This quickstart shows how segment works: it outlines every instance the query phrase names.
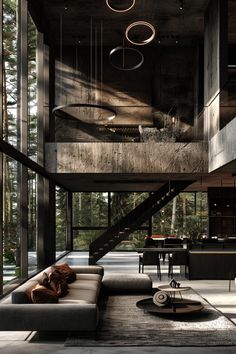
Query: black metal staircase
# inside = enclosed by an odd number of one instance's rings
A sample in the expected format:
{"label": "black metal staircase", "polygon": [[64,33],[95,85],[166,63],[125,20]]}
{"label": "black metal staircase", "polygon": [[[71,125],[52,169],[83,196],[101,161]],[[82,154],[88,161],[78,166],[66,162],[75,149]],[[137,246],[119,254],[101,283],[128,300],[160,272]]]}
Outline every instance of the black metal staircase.
{"label": "black metal staircase", "polygon": [[177,195],[182,191],[188,186],[194,182],[192,181],[171,181],[164,184],[158,191],[154,192],[145,200],[115,224],[108,229],[106,231],[90,244],[89,251],[89,264],[94,264],[107,253],[110,251],[123,240],[127,238],[127,237],[144,223],[147,219],[153,215],[162,208]]}

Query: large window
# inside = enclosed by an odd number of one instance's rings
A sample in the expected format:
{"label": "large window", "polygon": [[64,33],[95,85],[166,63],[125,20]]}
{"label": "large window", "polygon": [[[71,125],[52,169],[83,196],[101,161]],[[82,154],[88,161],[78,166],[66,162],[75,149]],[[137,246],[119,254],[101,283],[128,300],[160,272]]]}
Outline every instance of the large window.
{"label": "large window", "polygon": [[[145,192],[131,192],[129,193],[125,192],[121,193],[120,191],[115,193],[111,193],[111,218],[112,224],[118,221],[128,213],[134,209],[147,198],[148,198],[149,194]],[[146,220],[142,226],[140,226],[138,230],[129,235],[128,239],[122,241],[113,249],[115,250],[126,251],[130,250],[134,250],[138,247],[142,247],[144,243],[144,239],[148,234],[149,220]]]}
{"label": "large window", "polygon": [[148,197],[148,193],[135,192],[131,193],[123,192],[117,192],[115,193],[111,193],[111,217],[112,223],[115,223],[132,210]]}
{"label": "large window", "polygon": [[155,234],[170,235],[174,235],[178,237],[185,237],[189,238],[193,240],[207,233],[208,208],[207,199],[207,193],[198,192],[196,193],[181,193],[170,202],[158,212],[153,216],[152,225],[152,233]]}
{"label": "large window", "polygon": [[86,192],[79,193],[74,193],[73,196],[73,248],[76,250],[89,250],[89,244],[101,234],[109,225],[108,197],[109,193],[95,192],[88,193]]}
{"label": "large window", "polygon": [[[105,231],[109,227],[118,221],[142,202],[144,199],[148,197],[148,193],[137,193],[117,192],[113,193],[109,192],[94,192],[90,193],[84,192],[73,194],[73,248],[76,250],[88,250],[90,243]],[[122,241],[116,248],[116,250],[130,250],[135,248],[143,243],[144,238],[148,233],[148,228],[149,224],[147,220],[140,228],[140,229],[130,235],[128,240]]]}
{"label": "large window", "polygon": [[90,243],[98,237],[103,232],[100,230],[74,230],[73,233],[73,249],[83,251],[83,250],[87,251],[89,248]]}
{"label": "large window", "polygon": [[[41,166],[37,166],[37,152],[40,138],[40,144],[44,145],[43,137],[47,133],[42,129],[38,131],[38,108],[43,112],[43,101],[39,100],[39,92],[48,101],[48,90],[44,91],[44,78],[43,65],[48,70],[48,63],[44,58],[44,49],[47,45],[41,41],[42,47],[40,51],[36,26],[27,11],[28,0],[2,0],[2,36],[3,40],[2,47],[3,51],[1,73],[2,71],[2,106],[4,150],[6,154],[1,153],[0,184],[1,191],[0,204],[1,219],[3,220],[0,238],[1,243],[0,262],[2,266],[0,272],[0,296],[13,289],[32,272],[38,270],[36,266],[46,264],[55,260],[54,256],[47,245],[54,247],[54,235],[50,235],[50,225],[54,224],[53,201],[53,183],[49,183]],[[66,202],[65,191],[57,191],[57,251],[65,250],[66,238]],[[39,52],[42,59],[41,66],[37,65],[37,56]],[[48,116],[44,115],[45,126],[48,126],[46,120]],[[25,156],[14,150],[19,148]]]}
{"label": "large window", "polygon": [[67,233],[67,195],[66,191],[59,187],[56,187],[56,196],[55,200],[56,212],[56,257],[60,256],[66,249]]}
{"label": "large window", "polygon": [[18,0],[3,0],[3,66],[2,70],[3,74],[3,138],[8,142],[15,147],[17,147],[17,117],[18,95],[18,82],[19,84],[18,75],[18,58],[17,37],[18,33],[17,16],[17,8]]}
{"label": "large window", "polygon": [[28,170],[28,271],[29,273],[33,271],[37,268],[37,238],[38,234],[37,229],[37,215],[38,217],[37,208],[37,182],[38,178],[36,173],[29,169]]}
{"label": "large window", "polygon": [[73,198],[73,225],[80,227],[104,227],[108,226],[108,193],[87,193],[74,193]]}
{"label": "large window", "polygon": [[18,166],[17,162],[8,156],[4,154],[3,157],[3,284],[5,285],[12,281],[15,278],[19,276],[20,256],[20,248],[19,225],[19,210],[18,179]]}
{"label": "large window", "polygon": [[38,132],[38,123],[37,100],[37,75],[36,71],[37,59],[36,53],[37,43],[37,29],[29,14],[28,16],[28,156],[33,159],[37,161],[37,154]]}
{"label": "large window", "polygon": [[[148,197],[149,193],[133,192],[111,192],[107,193],[73,193],[73,246],[74,250],[88,250],[90,243],[111,226],[113,225],[134,209]],[[147,220],[134,232],[130,234],[128,238],[120,242],[114,249],[117,250],[133,250],[143,245],[145,237],[149,234],[174,235],[178,237],[186,237],[194,240],[194,239],[207,234],[208,210],[207,197],[207,193],[198,192],[189,193],[181,193],[151,218]]]}

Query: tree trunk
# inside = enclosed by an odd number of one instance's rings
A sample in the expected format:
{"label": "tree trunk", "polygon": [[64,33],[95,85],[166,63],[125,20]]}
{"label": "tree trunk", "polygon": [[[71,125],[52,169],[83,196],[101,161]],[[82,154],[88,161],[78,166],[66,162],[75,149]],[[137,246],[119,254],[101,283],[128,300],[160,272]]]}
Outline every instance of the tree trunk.
{"label": "tree trunk", "polygon": [[177,198],[174,198],[173,200],[172,209],[172,213],[171,224],[170,233],[173,234],[174,234],[175,225],[176,217],[176,206]]}

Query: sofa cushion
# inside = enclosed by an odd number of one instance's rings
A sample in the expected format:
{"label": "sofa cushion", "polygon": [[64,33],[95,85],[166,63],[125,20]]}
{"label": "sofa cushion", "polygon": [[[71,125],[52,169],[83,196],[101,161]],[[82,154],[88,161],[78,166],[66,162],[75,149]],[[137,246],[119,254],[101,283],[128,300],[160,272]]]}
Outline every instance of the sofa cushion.
{"label": "sofa cushion", "polygon": [[57,293],[59,297],[61,297],[65,296],[68,292],[68,286],[65,278],[63,274],[56,270],[53,271],[48,274],[48,283],[50,287],[50,289]]}
{"label": "sofa cushion", "polygon": [[78,275],[78,273],[87,274],[98,274],[102,276],[104,275],[104,268],[102,266],[98,265],[79,265],[77,266],[71,265],[71,269],[73,269]]}
{"label": "sofa cushion", "polygon": [[60,299],[60,302],[63,303],[66,301],[75,300],[83,300],[85,303],[90,304],[96,304],[97,302],[99,291],[95,291],[90,289],[84,289],[72,288],[70,287],[69,293],[64,298]]}
{"label": "sofa cushion", "polygon": [[76,289],[80,290],[85,289],[96,291],[98,290],[96,289],[100,289],[101,285],[101,283],[95,280],[96,281],[91,280],[87,280],[83,279],[85,280],[77,280],[71,284],[69,285],[69,289]]}
{"label": "sofa cushion", "polygon": [[33,303],[57,303],[58,301],[58,294],[54,291],[50,289],[39,284],[37,284],[31,291],[31,299]]}
{"label": "sofa cushion", "polygon": [[75,271],[71,268],[70,267],[67,263],[61,263],[63,264],[59,264],[52,266],[52,268],[57,270],[62,274],[63,274],[67,282],[67,283],[71,283],[75,281],[76,279],[76,275]]}
{"label": "sofa cushion", "polygon": [[103,290],[108,292],[123,293],[150,293],[152,290],[152,281],[151,277],[147,274],[137,274],[115,273],[109,273],[111,274],[106,274],[103,278],[102,282],[102,286]]}
{"label": "sofa cushion", "polygon": [[76,280],[94,280],[100,282],[101,282],[102,278],[103,277],[99,274],[83,274],[85,273],[79,274],[77,272],[76,276]]}

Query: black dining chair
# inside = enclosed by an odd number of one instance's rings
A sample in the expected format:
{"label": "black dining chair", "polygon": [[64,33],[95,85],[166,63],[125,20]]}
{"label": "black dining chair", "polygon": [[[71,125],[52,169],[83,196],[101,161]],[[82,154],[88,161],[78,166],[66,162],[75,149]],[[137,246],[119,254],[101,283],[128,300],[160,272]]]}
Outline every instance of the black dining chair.
{"label": "black dining chair", "polygon": [[187,272],[189,265],[189,254],[188,250],[182,250],[180,251],[175,251],[171,254],[173,255],[169,257],[169,263],[168,276],[174,277],[173,276],[173,267],[176,266],[185,266],[185,277],[187,277],[188,272]]}
{"label": "black dining chair", "polygon": [[144,271],[144,266],[149,265],[155,265],[157,268],[157,277],[159,276],[160,281],[161,279],[161,273],[160,262],[159,253],[154,251],[144,251],[142,255],[139,256],[139,272],[140,274],[140,270],[142,274]]}
{"label": "black dining chair", "polygon": [[[169,237],[171,238],[166,238],[164,241],[164,248],[182,248],[183,246],[183,240],[179,238],[173,238]],[[163,263],[165,263],[165,261],[166,253],[163,253]]]}

